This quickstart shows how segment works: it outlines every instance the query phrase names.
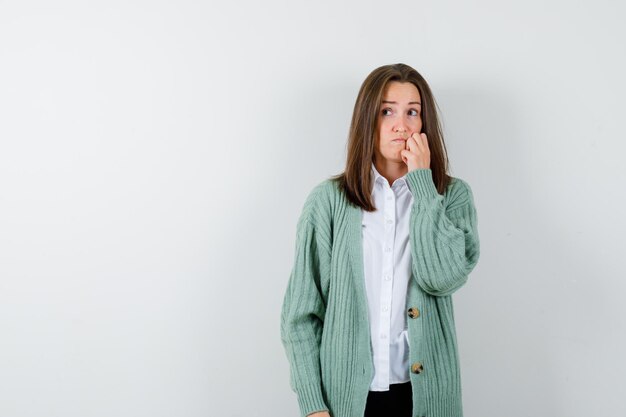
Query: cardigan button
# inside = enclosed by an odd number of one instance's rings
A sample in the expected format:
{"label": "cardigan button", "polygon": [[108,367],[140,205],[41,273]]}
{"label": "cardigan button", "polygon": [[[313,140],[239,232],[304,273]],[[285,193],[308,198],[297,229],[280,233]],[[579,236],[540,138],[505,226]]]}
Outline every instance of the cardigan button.
{"label": "cardigan button", "polygon": [[408,309],[408,315],[410,318],[414,318],[418,317],[420,313],[419,312],[418,308],[414,307],[412,307]]}
{"label": "cardigan button", "polygon": [[411,371],[416,374],[418,374],[422,372],[423,370],[423,366],[421,362],[414,362],[411,367]]}

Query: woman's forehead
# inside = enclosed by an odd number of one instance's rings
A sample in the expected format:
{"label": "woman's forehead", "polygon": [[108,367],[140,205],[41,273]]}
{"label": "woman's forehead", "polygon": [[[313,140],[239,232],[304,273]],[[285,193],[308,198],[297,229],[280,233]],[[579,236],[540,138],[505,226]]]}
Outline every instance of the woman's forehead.
{"label": "woman's forehead", "polygon": [[392,81],[387,84],[383,92],[383,102],[387,102],[391,104],[403,103],[414,104],[420,104],[420,95],[416,86],[409,82],[404,82]]}

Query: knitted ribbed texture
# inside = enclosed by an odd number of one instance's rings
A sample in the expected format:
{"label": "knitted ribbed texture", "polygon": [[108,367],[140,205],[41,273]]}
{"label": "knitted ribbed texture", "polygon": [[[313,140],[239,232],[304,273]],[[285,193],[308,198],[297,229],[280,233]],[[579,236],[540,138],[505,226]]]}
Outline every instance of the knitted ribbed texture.
{"label": "knitted ribbed texture", "polygon": [[[302,417],[317,411],[329,410],[331,417],[363,417],[369,388],[373,375],[373,366],[367,302],[363,271],[361,224],[362,210],[349,203],[332,180],[328,179],[314,187],[307,197],[297,224],[295,256],[282,307],[280,329],[282,342],[290,364],[290,385],[296,394]],[[410,373],[413,396],[413,417],[462,417],[461,380],[451,294],[464,284],[479,258],[479,243],[476,211],[470,186],[464,181],[455,177],[443,195],[438,194],[429,169],[417,169],[407,173],[406,178],[414,198],[410,216],[410,240],[412,260],[412,277],[408,289],[406,306],[417,308],[420,313],[414,318],[407,317],[411,365],[419,361],[424,369],[419,373]]]}

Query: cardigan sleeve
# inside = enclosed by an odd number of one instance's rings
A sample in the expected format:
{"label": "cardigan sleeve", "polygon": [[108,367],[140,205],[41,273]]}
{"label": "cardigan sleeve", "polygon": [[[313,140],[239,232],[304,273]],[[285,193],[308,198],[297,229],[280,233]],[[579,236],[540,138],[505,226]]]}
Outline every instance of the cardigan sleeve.
{"label": "cardigan sleeve", "polygon": [[313,223],[304,211],[297,224],[295,257],[283,302],[281,313],[281,339],[290,364],[290,386],[297,395],[301,416],[304,417],[314,412],[328,410],[322,390],[320,363],[320,347],[325,311],[325,302],[323,301],[320,278],[320,243]]}
{"label": "cardigan sleeve", "polygon": [[456,177],[449,186],[445,197],[438,193],[433,181],[431,169],[416,169],[407,173],[407,180],[413,194],[414,199],[410,221],[410,240],[413,263],[413,274],[419,286],[427,293],[437,296],[450,295],[462,286],[477,263],[480,253],[480,245],[477,224],[477,214],[470,185]]}

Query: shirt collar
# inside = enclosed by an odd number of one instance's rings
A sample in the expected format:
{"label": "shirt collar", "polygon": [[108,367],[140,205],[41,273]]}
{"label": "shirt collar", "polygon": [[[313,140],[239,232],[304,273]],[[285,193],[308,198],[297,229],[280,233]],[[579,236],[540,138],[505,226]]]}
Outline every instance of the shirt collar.
{"label": "shirt collar", "polygon": [[[379,173],[375,167],[374,163],[372,161],[371,166],[371,172],[373,176],[374,179],[373,184],[374,187],[376,183],[382,182],[381,181],[388,184],[388,182],[386,178]],[[407,186],[406,178],[406,174],[394,181],[398,183],[398,186]]]}
{"label": "shirt collar", "polygon": [[379,173],[375,167],[374,163],[372,161],[371,166],[371,171],[374,179],[374,183],[378,182],[379,180],[386,181],[386,179]]}

